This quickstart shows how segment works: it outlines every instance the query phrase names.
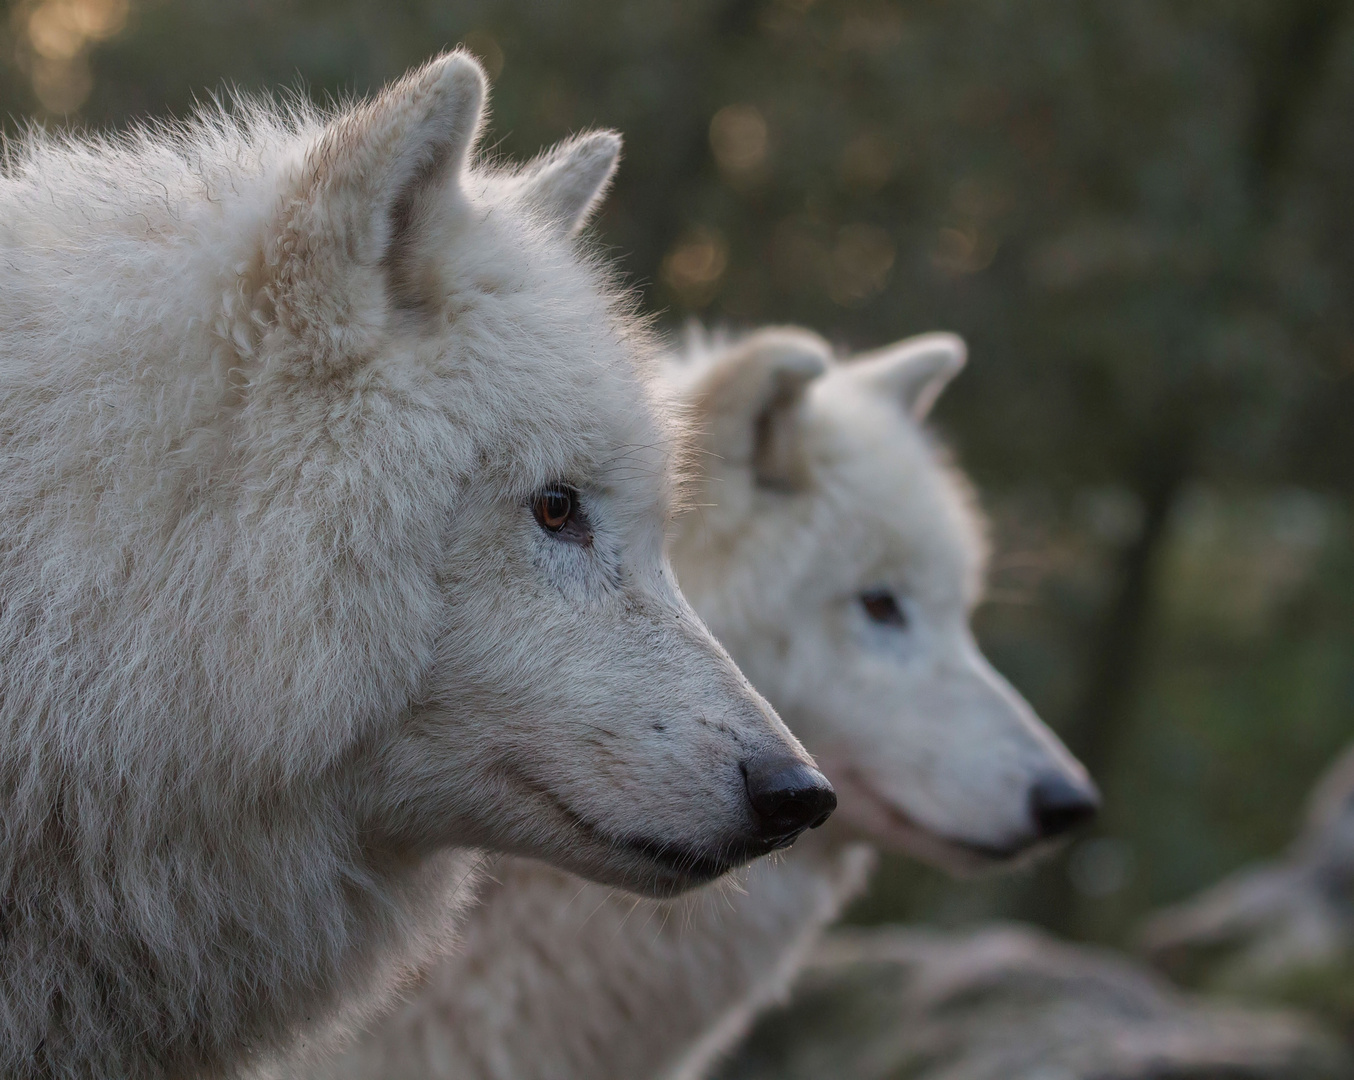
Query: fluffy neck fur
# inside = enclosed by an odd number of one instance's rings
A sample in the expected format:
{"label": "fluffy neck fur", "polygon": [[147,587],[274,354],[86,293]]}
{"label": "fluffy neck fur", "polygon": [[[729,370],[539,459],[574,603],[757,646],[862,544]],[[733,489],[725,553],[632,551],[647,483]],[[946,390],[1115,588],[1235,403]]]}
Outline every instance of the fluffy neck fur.
{"label": "fluffy neck fur", "polygon": [[332,1080],[525,1080],[570,1077],[609,1080],[698,1078],[743,1035],[756,1015],[786,991],[814,942],[866,883],[873,860],[871,849],[811,833],[780,860],[764,860],[730,881],[680,901],[661,903],[627,897],[522,859],[497,860],[457,952],[432,970],[410,1000],[334,1061],[296,1072]]}

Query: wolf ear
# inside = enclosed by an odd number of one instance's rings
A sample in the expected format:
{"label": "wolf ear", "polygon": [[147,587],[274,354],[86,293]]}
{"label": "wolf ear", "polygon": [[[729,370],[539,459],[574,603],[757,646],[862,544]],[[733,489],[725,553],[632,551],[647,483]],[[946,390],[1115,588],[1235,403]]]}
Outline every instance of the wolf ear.
{"label": "wolf ear", "polygon": [[604,196],[618,164],[622,142],[620,134],[612,131],[595,131],[578,136],[555,147],[524,172],[522,190],[525,199],[539,208],[562,234],[575,234],[586,224]]}
{"label": "wolf ear", "polygon": [[454,52],[438,58],[386,88],[379,96],[333,122],[306,161],[315,201],[324,201],[333,224],[354,229],[351,240],[368,230],[367,243],[355,250],[358,258],[374,255],[385,261],[397,256],[400,245],[408,244],[422,216],[449,191],[466,168],[482,123],[487,79],[477,61],[466,52]]}
{"label": "wolf ear", "polygon": [[443,212],[459,194],[458,179],[466,168],[483,120],[486,79],[478,63],[464,52],[447,54],[401,79],[372,100],[335,118],[311,147],[264,258],[271,268],[273,298],[280,319],[293,333],[295,349],[278,363],[330,373],[359,359],[383,327],[392,301],[398,306],[416,306],[417,255],[423,228],[432,213]]}
{"label": "wolf ear", "polygon": [[791,491],[803,485],[806,471],[798,437],[798,408],[810,383],[825,374],[833,361],[830,346],[814,334],[790,327],[761,330],[721,353],[689,385],[687,398],[693,403],[705,433],[705,449],[733,463],[750,466],[759,486]]}
{"label": "wolf ear", "polygon": [[872,392],[899,400],[912,417],[919,421],[926,417],[947,384],[963,367],[966,361],[966,345],[960,337],[948,333],[930,333],[909,338],[858,356],[845,367],[851,378],[870,388]]}

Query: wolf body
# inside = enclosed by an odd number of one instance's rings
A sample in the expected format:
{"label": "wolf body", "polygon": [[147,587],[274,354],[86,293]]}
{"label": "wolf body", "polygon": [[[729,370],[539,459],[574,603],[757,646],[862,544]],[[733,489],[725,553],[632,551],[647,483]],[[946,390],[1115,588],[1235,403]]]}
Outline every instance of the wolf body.
{"label": "wolf body", "polygon": [[959,872],[1003,865],[1027,855],[1094,811],[1097,795],[1084,770],[979,653],[969,629],[968,615],[979,598],[985,550],[982,525],[968,484],[929,438],[922,423],[941,390],[965,361],[964,344],[952,335],[928,335],[843,361],[806,330],[772,329],[724,344],[697,340],[668,372],[673,395],[695,413],[701,475],[692,510],[678,521],[673,557],[683,587],[712,628],[815,754],[842,796],[835,818],[785,856],[749,867],[737,886],[710,888],[671,904],[637,902],[525,860],[497,859],[458,953],[434,968],[408,1002],[315,1076],[341,1078],[585,1078],[698,1077],[786,987],[821,931],[867,883],[875,844],[906,852]]}
{"label": "wolf body", "polygon": [[481,848],[535,856],[611,884],[667,896],[785,841],[793,828],[770,836],[750,799],[749,761],[785,760],[813,781],[803,752],[682,599],[661,548],[672,501],[671,433],[649,387],[652,347],[574,236],[611,176],[620,142],[611,132],[585,134],[520,169],[494,169],[472,159],[486,92],[482,71],[466,54],[448,55],[367,102],[330,115],[262,106],[110,139],[32,135],[8,148],[0,188],[0,1045],[0,1075],[10,1078],[229,1076],[365,1013],[447,942]]}

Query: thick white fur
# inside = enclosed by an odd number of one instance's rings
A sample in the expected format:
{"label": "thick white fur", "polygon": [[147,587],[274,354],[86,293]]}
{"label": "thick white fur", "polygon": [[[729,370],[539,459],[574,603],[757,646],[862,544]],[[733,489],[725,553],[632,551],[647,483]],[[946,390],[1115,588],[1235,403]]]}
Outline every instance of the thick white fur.
{"label": "thick white fur", "polygon": [[[415,72],[371,102],[331,116],[259,107],[114,139],[31,136],[8,148],[0,189],[0,1076],[11,1078],[222,1076],[372,1007],[405,973],[443,946],[474,866],[465,844],[541,857],[604,881],[666,895],[694,882],[683,861],[738,857],[751,819],[739,763],[758,751],[801,752],[679,595],[661,547],[670,507],[669,436],[650,401],[646,338],[571,238],[610,176],[620,144],[611,133],[586,135],[517,173],[472,163],[486,85],[475,61],[456,53]],[[591,545],[565,544],[535,524],[530,494],[553,481],[575,485],[593,529]]]}
{"label": "thick white fur", "polygon": [[[498,860],[480,905],[468,917],[463,949],[436,968],[415,997],[319,1075],[330,1077],[636,1080],[653,1076],[698,1077],[787,986],[818,934],[865,885],[873,857],[866,840],[963,870],[1013,857],[1037,841],[1028,803],[1031,783],[1051,773],[1089,789],[1085,772],[977,651],[967,622],[982,579],[983,532],[968,486],[930,442],[920,420],[964,358],[963,343],[949,335],[926,335],[841,363],[820,338],[800,330],[767,330],[730,344],[697,344],[671,373],[677,397],[695,411],[703,435],[695,508],[680,519],[673,556],[683,587],[724,643],[812,748],[842,794],[836,817],[781,859],[752,866],[740,882],[668,904],[634,901],[520,859]],[[906,629],[871,624],[859,600],[863,591],[891,589],[908,613]]]}

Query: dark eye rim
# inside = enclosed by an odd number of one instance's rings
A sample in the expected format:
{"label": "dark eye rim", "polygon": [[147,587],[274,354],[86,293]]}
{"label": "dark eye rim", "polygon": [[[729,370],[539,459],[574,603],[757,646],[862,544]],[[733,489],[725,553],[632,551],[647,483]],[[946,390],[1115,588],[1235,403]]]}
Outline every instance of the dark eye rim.
{"label": "dark eye rim", "polygon": [[533,494],[530,501],[531,510],[538,526],[548,535],[570,543],[586,546],[592,542],[592,531],[583,508],[579,490],[571,484],[558,482],[546,485]]}
{"label": "dark eye rim", "polygon": [[908,627],[908,618],[905,608],[893,591],[881,588],[863,591],[857,598],[870,621],[878,625],[900,629]]}

